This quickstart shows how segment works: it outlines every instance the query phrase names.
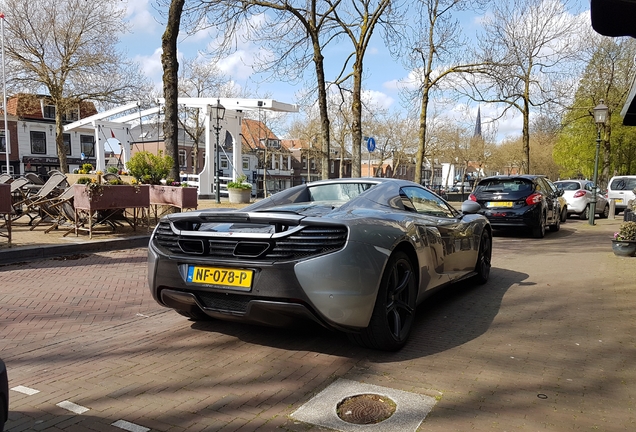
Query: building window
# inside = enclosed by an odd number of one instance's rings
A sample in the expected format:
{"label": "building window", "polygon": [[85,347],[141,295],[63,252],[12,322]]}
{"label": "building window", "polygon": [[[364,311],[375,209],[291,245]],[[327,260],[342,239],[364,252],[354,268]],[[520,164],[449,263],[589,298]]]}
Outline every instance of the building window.
{"label": "building window", "polygon": [[72,109],[70,109],[65,113],[62,116],[62,120],[65,121],[70,122],[79,120],[79,110],[76,108]]}
{"label": "building window", "polygon": [[311,161],[311,169],[312,171],[316,169],[315,158],[312,158]]}
{"label": "building window", "polygon": [[6,141],[5,132],[4,130],[0,130],[0,152],[5,153],[6,153]]}
{"label": "building window", "polygon": [[335,170],[335,161],[332,160],[331,162],[331,166],[330,169],[332,174],[334,174]]}
{"label": "building window", "polygon": [[302,158],[302,161],[303,169],[306,169],[307,167],[307,159],[304,155]]}
{"label": "building window", "polygon": [[56,109],[54,105],[46,105],[42,108],[44,108],[43,115],[44,118],[51,119],[55,119],[55,115]]}
{"label": "building window", "polygon": [[94,137],[90,135],[80,135],[80,149],[82,154],[86,157],[95,157],[95,152]]}
{"label": "building window", "polygon": [[67,155],[71,155],[71,134],[67,133],[64,133],[63,136],[63,141],[65,149],[65,154]]}
{"label": "building window", "polygon": [[242,160],[242,167],[244,170],[248,170],[250,169],[249,164],[249,158],[245,157]]}
{"label": "building window", "polygon": [[30,131],[31,149],[31,154],[46,154],[46,133],[42,131]]}
{"label": "building window", "polygon": [[226,157],[222,156],[220,161],[220,165],[222,169],[228,169],[229,165],[228,166],[228,161]]}
{"label": "building window", "polygon": [[187,158],[187,154],[186,150],[180,149],[178,152],[179,165],[182,169],[183,168],[187,167],[187,161],[186,163]]}

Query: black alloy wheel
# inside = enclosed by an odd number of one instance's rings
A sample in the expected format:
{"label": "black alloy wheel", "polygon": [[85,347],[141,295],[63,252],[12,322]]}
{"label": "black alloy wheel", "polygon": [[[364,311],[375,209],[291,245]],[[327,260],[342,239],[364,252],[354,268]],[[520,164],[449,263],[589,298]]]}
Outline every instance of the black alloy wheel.
{"label": "black alloy wheel", "polygon": [[532,229],[532,234],[534,238],[542,238],[545,236],[546,222],[545,217],[546,219],[545,213],[544,215],[542,211],[540,218],[538,226],[537,226]]}
{"label": "black alloy wheel", "polygon": [[492,249],[492,238],[491,234],[487,229],[482,232],[479,248],[479,251],[475,268],[476,275],[474,277],[475,284],[483,285],[488,281],[491,267]]}
{"label": "black alloy wheel", "polygon": [[554,224],[553,224],[549,226],[550,231],[555,232],[556,232],[560,230],[561,218],[560,214],[556,219]]}
{"label": "black alloy wheel", "polygon": [[417,291],[416,286],[416,276],[413,270],[413,266],[408,256],[404,252],[398,251],[391,256],[388,262],[382,278],[371,319],[368,327],[359,333],[350,334],[350,338],[355,342],[365,347],[388,351],[394,351],[400,349],[407,341],[415,316]]}

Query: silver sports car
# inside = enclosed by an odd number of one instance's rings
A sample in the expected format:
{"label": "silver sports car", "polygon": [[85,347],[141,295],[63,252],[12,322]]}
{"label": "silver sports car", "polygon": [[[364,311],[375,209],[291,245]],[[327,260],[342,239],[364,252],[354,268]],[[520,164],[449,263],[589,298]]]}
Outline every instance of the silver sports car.
{"label": "silver sports car", "polygon": [[484,284],[488,279],[491,265],[492,235],[488,219],[476,214],[481,206],[471,201],[463,203],[461,213],[429,190],[413,182],[396,179],[356,178],[319,181],[291,188],[238,210],[205,210],[169,215],[161,219],[150,240],[148,267],[149,287],[156,301],[194,320],[216,318],[274,325],[287,325],[300,318],[308,318],[329,328],[347,332],[352,340],[367,347],[384,350],[397,350],[405,344],[414,320],[417,306],[432,290],[466,278],[473,278],[475,283]]}

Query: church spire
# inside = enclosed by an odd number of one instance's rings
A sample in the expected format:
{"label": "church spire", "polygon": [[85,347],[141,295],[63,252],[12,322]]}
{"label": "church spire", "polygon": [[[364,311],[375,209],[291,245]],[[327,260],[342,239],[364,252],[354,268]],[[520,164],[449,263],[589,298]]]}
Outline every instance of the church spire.
{"label": "church spire", "polygon": [[476,122],[474,133],[474,137],[482,137],[481,122],[480,107],[478,107]]}

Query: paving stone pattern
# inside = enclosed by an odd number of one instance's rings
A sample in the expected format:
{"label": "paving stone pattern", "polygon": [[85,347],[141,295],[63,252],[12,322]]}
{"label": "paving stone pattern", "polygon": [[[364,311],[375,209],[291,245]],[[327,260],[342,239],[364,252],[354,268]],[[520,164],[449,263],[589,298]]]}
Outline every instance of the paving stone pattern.
{"label": "paving stone pattern", "polygon": [[11,388],[21,386],[39,391],[32,396],[12,389],[7,431],[118,431],[123,430],[181,431],[324,430],[292,419],[290,414],[339,378],[436,397],[437,402],[418,431],[568,431],[573,430],[636,431],[636,353],[634,259],[613,256],[609,239],[620,221],[603,220],[594,228],[581,221],[569,220],[558,233],[549,233],[542,240],[501,234],[494,238],[494,266],[489,283],[482,287],[458,286],[429,300],[418,309],[418,317],[410,343],[398,353],[375,352],[352,345],[344,335],[308,325],[279,329],[216,321],[194,323],[154,303],[146,285],[146,252],[143,248],[90,254],[0,266],[0,354],[8,368]]}

